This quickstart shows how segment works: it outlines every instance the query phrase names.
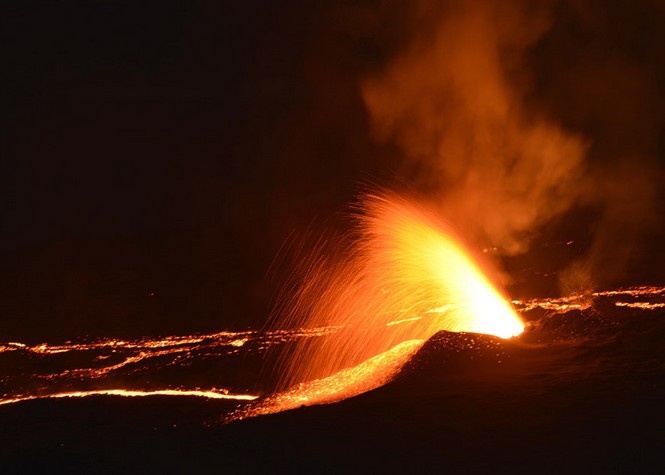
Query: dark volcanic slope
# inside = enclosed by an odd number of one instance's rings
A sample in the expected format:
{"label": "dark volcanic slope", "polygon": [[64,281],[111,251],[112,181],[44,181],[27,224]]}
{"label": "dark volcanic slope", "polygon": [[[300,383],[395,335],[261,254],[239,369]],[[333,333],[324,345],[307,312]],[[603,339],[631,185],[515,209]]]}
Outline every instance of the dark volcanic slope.
{"label": "dark volcanic slope", "polygon": [[101,398],[62,401],[48,400],[31,401],[2,408],[2,460],[13,472],[53,473],[130,472],[161,471],[187,473],[206,470],[214,473],[298,471],[317,472],[362,471],[464,473],[664,473],[665,428],[665,314],[658,307],[647,310],[629,307],[603,306],[601,301],[594,307],[558,314],[535,309],[525,314],[531,323],[524,335],[510,341],[474,334],[440,332],[423,346],[392,384],[342,403],[308,408],[221,425],[218,416],[229,409],[228,403],[185,399],[143,398],[136,400]]}
{"label": "dark volcanic slope", "polygon": [[543,316],[521,337],[510,341],[474,334],[438,333],[411,360],[394,383],[338,405],[306,409],[254,420],[228,429],[260,450],[265,458],[281,460],[293,467],[308,463],[331,471],[377,469],[391,472],[510,473],[664,473],[665,425],[665,354],[662,343],[665,337],[665,314],[629,312],[609,318],[589,309],[560,315]]}

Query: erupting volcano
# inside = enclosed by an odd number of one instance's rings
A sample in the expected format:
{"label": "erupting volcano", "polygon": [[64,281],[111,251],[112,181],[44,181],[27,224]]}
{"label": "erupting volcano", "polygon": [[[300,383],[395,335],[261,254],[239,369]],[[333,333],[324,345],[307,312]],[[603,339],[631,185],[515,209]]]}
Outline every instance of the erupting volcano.
{"label": "erupting volcano", "polygon": [[438,473],[665,473],[665,225],[665,27],[663,0],[424,0],[135,2],[39,2],[23,0],[0,6],[4,82],[0,92],[0,461],[1,473]]}
{"label": "erupting volcano", "polygon": [[[320,248],[308,261],[300,287],[279,305],[278,323],[286,329],[328,327],[339,329],[324,339],[303,339],[286,354],[281,368],[281,388],[291,388],[283,395],[270,399],[269,408],[254,412],[273,412],[299,406],[341,400],[385,383],[389,380],[385,375],[396,372],[404,361],[426,340],[441,330],[490,334],[507,338],[523,332],[524,325],[504,297],[494,288],[470,254],[441,220],[413,201],[388,192],[380,194],[365,194],[354,215],[355,226],[351,235],[331,246]],[[402,357],[377,359],[373,364],[366,361],[388,351]],[[372,369],[348,369],[365,364]]]}

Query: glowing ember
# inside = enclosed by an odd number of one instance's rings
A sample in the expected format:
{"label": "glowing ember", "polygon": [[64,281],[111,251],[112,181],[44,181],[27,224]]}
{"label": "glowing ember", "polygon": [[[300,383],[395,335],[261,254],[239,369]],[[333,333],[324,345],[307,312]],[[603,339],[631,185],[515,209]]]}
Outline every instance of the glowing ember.
{"label": "glowing ember", "polygon": [[337,252],[335,262],[326,254],[314,260],[301,287],[290,300],[283,303],[280,323],[288,327],[339,326],[341,330],[323,341],[305,340],[290,354],[284,368],[283,387],[327,377],[384,352],[407,340],[425,340],[440,330],[486,333],[506,338],[523,332],[523,324],[509,304],[489,282],[471,256],[437,218],[400,197],[367,195],[357,216],[356,233]]}

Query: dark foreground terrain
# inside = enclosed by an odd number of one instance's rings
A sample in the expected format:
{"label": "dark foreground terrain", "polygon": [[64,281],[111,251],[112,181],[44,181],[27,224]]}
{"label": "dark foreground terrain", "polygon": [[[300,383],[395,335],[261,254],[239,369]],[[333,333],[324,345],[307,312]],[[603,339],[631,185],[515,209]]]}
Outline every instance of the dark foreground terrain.
{"label": "dark foreground terrain", "polygon": [[0,406],[1,435],[0,454],[4,473],[105,473],[362,472],[419,473],[665,473],[665,314],[659,305],[644,308],[617,306],[606,297],[591,305],[559,313],[533,307],[522,312],[529,325],[523,336],[510,340],[473,334],[441,332],[430,339],[403,369],[395,381],[379,389],[336,404],[306,408],[224,424],[220,421],[237,403],[230,401],[161,397],[127,398],[100,397],[36,400]]}

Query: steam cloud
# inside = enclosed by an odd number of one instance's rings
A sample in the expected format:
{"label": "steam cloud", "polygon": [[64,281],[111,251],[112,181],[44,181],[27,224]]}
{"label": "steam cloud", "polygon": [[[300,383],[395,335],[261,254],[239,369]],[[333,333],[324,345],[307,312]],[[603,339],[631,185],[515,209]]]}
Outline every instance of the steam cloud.
{"label": "steam cloud", "polygon": [[[594,59],[592,55],[595,42],[587,41],[567,67],[556,48],[567,39],[556,23],[557,15],[566,14],[592,33],[611,27],[611,18],[599,26],[593,9],[604,7],[593,2],[453,1],[441,2],[431,0],[416,2],[406,16],[409,25],[407,44],[380,69],[363,80],[362,93],[377,139],[399,145],[406,158],[402,172],[415,177],[433,194],[445,216],[477,242],[498,247],[503,254],[522,254],[540,227],[579,205],[597,206],[601,211],[596,237],[587,256],[562,275],[565,287],[593,286],[604,276],[611,280],[613,268],[626,261],[647,220],[635,217],[653,215],[653,176],[650,180],[648,152],[642,151],[639,165],[629,161],[636,152],[633,141],[627,140],[620,157],[615,150],[600,158],[609,133],[622,134],[617,125],[625,123],[625,116],[609,120],[603,116],[610,113],[607,101],[639,120],[642,106],[639,95],[634,111],[628,105],[633,103],[607,87],[604,66],[615,64],[615,76],[625,83],[625,92],[633,94],[650,85],[650,76],[641,74],[639,68],[615,62],[611,54]],[[550,81],[536,85],[534,65],[550,75]],[[538,64],[534,49],[550,63]],[[579,96],[581,91],[595,98],[595,102]],[[593,83],[600,81],[599,92],[593,93]],[[651,139],[655,134],[641,133],[643,139]],[[588,124],[596,120],[597,134]]]}

